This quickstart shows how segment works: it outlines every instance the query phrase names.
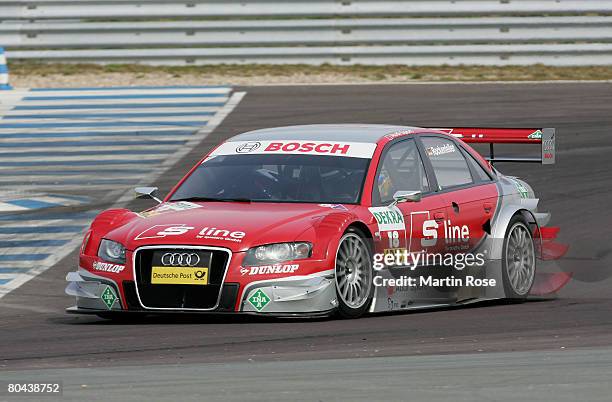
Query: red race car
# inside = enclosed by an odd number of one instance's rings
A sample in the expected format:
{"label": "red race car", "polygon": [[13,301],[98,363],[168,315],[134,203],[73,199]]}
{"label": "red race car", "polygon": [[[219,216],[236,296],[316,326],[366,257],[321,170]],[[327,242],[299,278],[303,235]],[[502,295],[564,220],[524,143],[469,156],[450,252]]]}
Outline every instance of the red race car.
{"label": "red race car", "polygon": [[[466,128],[436,129],[382,125],[309,125],[258,130],[234,136],[211,151],[160,201],[154,188],[137,188],[138,196],[154,198],[159,204],[141,213],[119,208],[105,211],[94,219],[82,242],[78,271],[68,273],[66,293],[76,297],[76,305],[67,311],[113,317],[127,313],[168,313],[172,312],[245,313],[282,316],[339,314],[345,317],[358,317],[365,313],[454,305],[497,298],[525,299],[537,282],[536,259],[546,257],[546,245],[558,230],[545,227],[551,215],[537,212],[538,200],[527,182],[501,174],[492,166],[493,162],[540,162],[548,165],[555,162],[555,130],[547,128],[513,129]],[[537,156],[513,158],[495,156],[493,146],[499,144],[538,144]],[[487,160],[465,143],[489,143]]]}

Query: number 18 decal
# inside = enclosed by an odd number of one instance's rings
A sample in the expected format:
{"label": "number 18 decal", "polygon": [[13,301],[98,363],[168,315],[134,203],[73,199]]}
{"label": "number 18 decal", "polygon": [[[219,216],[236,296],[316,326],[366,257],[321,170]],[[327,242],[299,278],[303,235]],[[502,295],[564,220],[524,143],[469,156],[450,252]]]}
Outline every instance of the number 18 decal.
{"label": "number 18 decal", "polygon": [[398,231],[389,231],[385,233],[387,233],[389,244],[389,248],[399,248],[400,244],[399,235]]}

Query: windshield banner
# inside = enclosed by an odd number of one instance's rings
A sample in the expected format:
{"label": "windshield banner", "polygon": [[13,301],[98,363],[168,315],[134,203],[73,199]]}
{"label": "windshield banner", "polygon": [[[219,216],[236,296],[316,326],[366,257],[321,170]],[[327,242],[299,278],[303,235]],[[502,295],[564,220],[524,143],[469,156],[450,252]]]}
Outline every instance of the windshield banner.
{"label": "windshield banner", "polygon": [[273,141],[227,142],[222,144],[210,154],[210,156],[227,155],[252,154],[300,154],[313,155],[336,156],[363,158],[371,158],[376,147],[375,143],[343,142],[320,141],[280,140],[275,140]]}

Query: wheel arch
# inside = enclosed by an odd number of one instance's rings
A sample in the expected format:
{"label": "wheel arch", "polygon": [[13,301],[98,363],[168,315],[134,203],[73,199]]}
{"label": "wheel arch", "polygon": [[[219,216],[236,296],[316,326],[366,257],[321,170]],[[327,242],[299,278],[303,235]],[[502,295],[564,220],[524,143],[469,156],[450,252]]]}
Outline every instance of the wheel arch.
{"label": "wheel arch", "polygon": [[361,221],[356,220],[347,224],[347,222],[342,226],[334,237],[330,238],[330,241],[327,245],[326,257],[330,263],[335,260],[337,250],[340,244],[342,237],[352,229],[357,229],[361,231],[366,237],[366,242],[370,248],[370,252],[374,252],[374,246],[373,235],[367,225]]}
{"label": "wheel arch", "polygon": [[351,229],[351,228],[355,228],[360,230],[362,232],[371,240],[373,239],[373,236],[370,230],[366,224],[360,221],[355,221],[349,224],[344,232],[345,233]]}
{"label": "wheel arch", "polygon": [[374,245],[374,240],[372,232],[366,224],[360,221],[355,221],[348,225],[343,234],[347,233],[351,228],[355,228],[360,230],[366,237],[365,239],[371,253],[374,253],[375,248]]}
{"label": "wheel arch", "polygon": [[532,229],[532,234],[534,234],[534,240],[537,241],[536,246],[536,250],[537,254],[541,254],[541,238],[540,227],[536,218],[533,212],[527,209],[522,205],[510,204],[503,207],[491,228],[491,236],[493,240],[491,248],[490,259],[501,260],[503,252],[503,241],[509,225],[513,217],[518,215],[523,217],[527,223]]}

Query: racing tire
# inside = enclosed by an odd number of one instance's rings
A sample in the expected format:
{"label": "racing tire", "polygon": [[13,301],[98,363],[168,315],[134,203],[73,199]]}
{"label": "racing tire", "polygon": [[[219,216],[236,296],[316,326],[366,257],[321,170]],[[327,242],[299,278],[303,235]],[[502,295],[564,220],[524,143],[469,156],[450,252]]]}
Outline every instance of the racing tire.
{"label": "racing tire", "polygon": [[337,312],[341,318],[357,318],[363,315],[368,309],[371,303],[374,290],[372,279],[373,272],[372,265],[372,254],[371,243],[361,230],[354,228],[349,228],[341,238],[336,252],[335,267],[335,279],[336,295],[338,303]]}
{"label": "racing tire", "polygon": [[534,283],[536,267],[536,262],[535,247],[531,231],[528,224],[523,217],[519,215],[515,215],[510,221],[504,239],[502,261],[502,278],[506,299],[513,301],[524,301],[527,297]]}

